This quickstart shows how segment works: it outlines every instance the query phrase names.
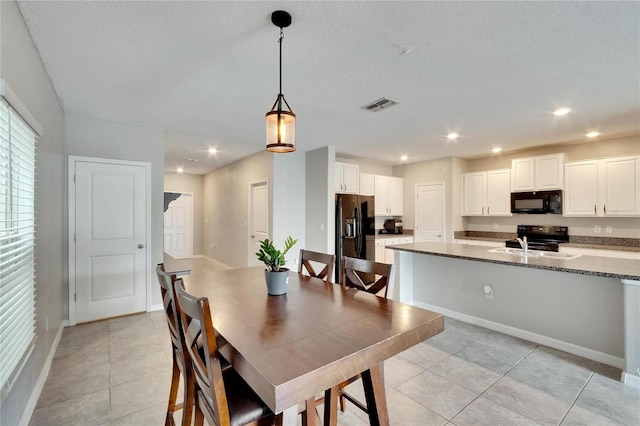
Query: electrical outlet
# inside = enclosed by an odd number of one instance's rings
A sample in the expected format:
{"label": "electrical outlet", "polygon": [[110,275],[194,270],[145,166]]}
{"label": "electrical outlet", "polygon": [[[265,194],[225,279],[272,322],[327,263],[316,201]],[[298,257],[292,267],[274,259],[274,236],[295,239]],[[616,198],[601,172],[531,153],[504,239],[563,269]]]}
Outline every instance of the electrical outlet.
{"label": "electrical outlet", "polygon": [[612,226],[607,226],[606,225],[605,232],[609,234],[612,233]]}
{"label": "electrical outlet", "polygon": [[484,294],[485,292],[485,297],[489,299],[493,299],[493,289],[491,286],[487,285],[486,284],[483,288]]}
{"label": "electrical outlet", "polygon": [[494,223],[493,225],[493,229],[499,229],[499,225],[498,223]]}
{"label": "electrical outlet", "polygon": [[601,226],[597,225],[595,225],[594,228],[594,233],[601,233]]}

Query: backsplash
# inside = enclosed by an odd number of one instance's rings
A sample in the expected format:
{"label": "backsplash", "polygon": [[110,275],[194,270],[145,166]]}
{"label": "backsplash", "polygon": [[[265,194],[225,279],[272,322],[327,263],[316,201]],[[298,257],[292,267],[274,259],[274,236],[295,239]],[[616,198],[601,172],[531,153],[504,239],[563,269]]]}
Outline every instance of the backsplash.
{"label": "backsplash", "polygon": [[[636,247],[640,248],[640,239],[635,238],[601,237],[574,235],[569,234],[569,243],[576,244],[580,244],[598,246],[619,246]],[[517,235],[516,233],[502,232],[478,231],[454,231],[454,238],[458,239],[471,238],[476,239],[499,240],[515,239]]]}

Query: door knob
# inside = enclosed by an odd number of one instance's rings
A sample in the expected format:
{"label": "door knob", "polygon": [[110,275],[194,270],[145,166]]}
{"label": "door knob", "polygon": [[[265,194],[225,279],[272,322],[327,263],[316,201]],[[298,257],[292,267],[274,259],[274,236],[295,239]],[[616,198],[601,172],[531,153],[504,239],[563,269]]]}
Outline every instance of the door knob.
{"label": "door knob", "polygon": [[440,234],[438,234],[437,237],[439,238],[443,235]]}
{"label": "door knob", "polygon": [[138,248],[141,249],[145,248],[144,247],[144,245],[142,244],[138,244]]}

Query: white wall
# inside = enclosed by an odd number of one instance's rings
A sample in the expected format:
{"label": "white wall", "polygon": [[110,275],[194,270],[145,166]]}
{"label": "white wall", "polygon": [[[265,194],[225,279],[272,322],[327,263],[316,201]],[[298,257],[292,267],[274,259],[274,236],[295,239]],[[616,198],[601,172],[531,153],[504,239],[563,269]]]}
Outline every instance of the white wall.
{"label": "white wall", "polygon": [[159,287],[155,283],[155,265],[163,261],[163,241],[164,141],[164,132],[160,129],[68,115],[65,117],[66,127],[66,153],[70,155],[122,160],[147,162],[151,163],[151,263],[149,267],[149,282],[151,286],[151,302],[154,306],[162,303]]}
{"label": "white wall", "polygon": [[203,213],[204,209],[203,204],[203,191],[204,177],[200,175],[182,174],[180,173],[173,172],[164,174],[164,192],[193,193],[193,226],[192,230],[193,234],[192,243],[194,256],[204,254],[203,245],[204,222]]}
{"label": "white wall", "polygon": [[[204,175],[203,191],[204,219],[209,221],[204,226],[204,256],[232,267],[245,267],[248,263],[248,249],[249,245],[248,226],[248,220],[249,182],[268,178],[270,187],[270,201],[273,193],[273,154],[266,151],[262,151],[254,155]],[[270,204],[269,211],[273,210]]]}
{"label": "white wall", "polygon": [[[64,148],[64,113],[25,25],[15,1],[0,1],[0,76],[44,129],[36,144],[37,165],[35,203],[36,209],[36,244],[35,251],[36,273],[36,340],[34,350],[9,394],[3,398],[0,410],[0,424],[9,426],[18,424],[25,411],[63,320],[66,319],[67,282],[66,241],[66,208],[65,191],[66,181]],[[45,331],[45,323],[48,316],[50,325],[49,332]]]}

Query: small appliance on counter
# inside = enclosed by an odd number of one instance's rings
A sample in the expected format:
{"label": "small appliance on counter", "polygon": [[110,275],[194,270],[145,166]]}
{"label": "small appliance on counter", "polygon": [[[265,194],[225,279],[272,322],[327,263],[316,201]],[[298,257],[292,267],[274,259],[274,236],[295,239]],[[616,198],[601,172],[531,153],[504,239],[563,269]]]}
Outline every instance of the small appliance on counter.
{"label": "small appliance on counter", "polygon": [[384,233],[389,234],[402,234],[403,232],[403,225],[401,220],[395,219],[389,219],[384,221]]}
{"label": "small appliance on counter", "polygon": [[[569,241],[568,227],[564,226],[536,225],[518,225],[517,230],[517,235],[520,239],[527,237],[529,249],[559,252],[559,244]],[[507,240],[505,243],[506,247],[516,248],[520,248],[520,243],[516,240]]]}

